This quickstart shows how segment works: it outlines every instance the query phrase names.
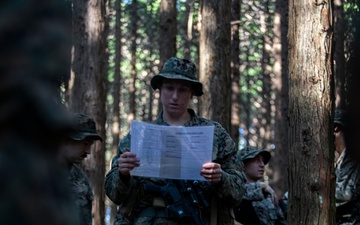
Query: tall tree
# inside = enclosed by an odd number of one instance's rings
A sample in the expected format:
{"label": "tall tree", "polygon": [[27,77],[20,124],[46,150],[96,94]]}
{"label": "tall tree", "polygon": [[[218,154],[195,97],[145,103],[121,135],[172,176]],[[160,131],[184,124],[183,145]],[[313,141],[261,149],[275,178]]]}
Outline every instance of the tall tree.
{"label": "tall tree", "polygon": [[288,0],[276,0],[275,6],[274,25],[274,37],[273,41],[274,57],[274,67],[273,65],[274,77],[273,82],[275,94],[275,113],[274,117],[275,123],[275,131],[274,138],[275,150],[274,148],[275,156],[269,165],[272,169],[273,172],[270,179],[271,185],[279,196],[282,196],[288,189],[288,124],[287,120],[288,108],[288,60],[287,62],[288,54],[288,43],[287,39],[288,27]]}
{"label": "tall tree", "polygon": [[333,172],[334,151],[332,127],[332,114],[334,102],[332,75],[332,1],[311,2],[306,0],[289,0],[289,30],[288,34],[289,44],[289,123],[289,211],[288,224],[322,224],[330,225],[334,224],[334,189],[335,191]]}
{"label": "tall tree", "polygon": [[199,15],[201,17],[200,40],[200,53],[199,74],[200,80],[204,86],[204,91],[205,95],[201,97],[201,112],[202,116],[218,121],[229,133],[230,131],[231,93],[230,60],[231,28],[230,30],[231,10],[231,0],[224,0],[220,1],[216,0],[200,0]]}
{"label": "tall tree", "polygon": [[129,106],[128,123],[136,118],[136,91],[137,71],[137,66],[136,68],[137,60],[137,50],[138,28],[138,22],[139,18],[138,13],[138,1],[136,0],[132,0],[131,7],[131,40],[130,53],[131,57],[130,62],[131,67],[130,71],[129,88]]}
{"label": "tall tree", "polygon": [[[112,133],[111,155],[115,155],[117,151],[118,144],[119,144],[121,124],[120,117],[120,108],[121,90],[120,86],[121,82],[121,73],[120,69],[121,65],[121,50],[122,46],[121,37],[122,39],[121,30],[121,0],[114,0],[115,20],[115,63],[114,78],[112,86],[112,91],[113,101],[111,121],[112,123],[112,130],[111,135]],[[112,201],[110,204],[111,209],[110,218],[110,224],[114,223],[117,207]]]}
{"label": "tall tree", "polygon": [[[161,0],[160,11],[160,16],[159,41],[159,45],[160,63],[159,68],[161,70],[166,60],[171,57],[176,56],[176,46],[177,24],[177,17],[176,0]],[[161,101],[158,101],[159,104],[158,109],[160,112],[162,109],[162,105]]]}
{"label": "tall tree", "polygon": [[270,150],[273,142],[272,135],[272,120],[271,116],[273,108],[272,105],[272,71],[270,59],[272,55],[272,37],[270,27],[271,23],[270,19],[271,17],[269,8],[270,6],[270,1],[268,0],[262,3],[263,12],[261,12],[261,18],[260,23],[261,31],[264,33],[262,37],[262,56],[261,60],[262,74],[262,93],[263,99],[261,103],[261,108],[260,135],[263,147]]}
{"label": "tall tree", "polygon": [[335,95],[336,99],[335,104],[336,108],[346,109],[345,80],[345,67],[344,44],[344,28],[345,22],[344,24],[343,0],[334,0],[334,58],[335,66],[334,64],[335,90]]}
{"label": "tall tree", "polygon": [[185,5],[185,10],[186,20],[184,21],[184,25],[183,25],[185,33],[184,38],[184,58],[191,59],[191,48],[193,36],[193,28],[194,12],[194,8],[193,3],[194,5],[194,0],[186,0]]}
{"label": "tall tree", "polygon": [[160,69],[161,69],[165,61],[171,57],[176,56],[176,46],[177,24],[177,17],[176,0],[161,0],[160,11],[160,22],[159,37],[160,59]]}
{"label": "tall tree", "polygon": [[240,108],[241,104],[240,89],[240,49],[239,45],[240,39],[239,40],[240,6],[240,0],[232,0],[231,11],[232,18],[231,31],[231,79],[232,95],[231,106],[231,136],[235,142],[238,149],[239,136],[240,120]]}
{"label": "tall tree", "polygon": [[[93,117],[97,126],[97,131],[105,140],[105,124],[106,116],[105,109],[106,95],[105,90],[106,72],[105,70],[107,61],[106,52],[107,22],[105,19],[106,15],[105,8],[106,0],[91,0],[87,1],[73,0],[73,50],[72,82],[69,86],[70,99],[69,106],[72,111],[81,112],[89,115]],[[103,225],[105,213],[104,206],[104,187],[105,164],[105,143],[96,142],[91,149],[91,153],[84,162],[84,168],[88,176],[94,194],[93,209],[93,225]]]}

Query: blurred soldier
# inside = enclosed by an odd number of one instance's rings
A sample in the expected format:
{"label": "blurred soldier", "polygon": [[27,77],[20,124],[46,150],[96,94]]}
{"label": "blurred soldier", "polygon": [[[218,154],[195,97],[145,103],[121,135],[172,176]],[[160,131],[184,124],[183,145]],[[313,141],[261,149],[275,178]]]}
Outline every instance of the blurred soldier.
{"label": "blurred soldier", "polygon": [[87,175],[83,171],[77,164],[84,160],[89,153],[90,155],[90,148],[95,141],[98,140],[103,141],[103,139],[97,134],[95,121],[90,117],[84,114],[74,113],[72,117],[74,127],[68,134],[60,149],[58,157],[58,161],[65,169],[69,171],[69,180],[74,196],[77,208],[79,212],[81,225],[88,225],[92,224],[92,209],[93,193],[89,183]]}
{"label": "blurred soldier", "polygon": [[56,158],[58,149],[61,141],[70,128],[70,121],[67,113],[60,100],[59,89],[60,83],[69,77],[71,45],[71,11],[69,5],[61,0],[39,0],[35,1],[21,0],[2,0],[0,6],[0,114],[0,224],[13,225],[77,225],[78,221],[75,213],[75,207],[64,170],[59,167]]}
{"label": "blurred soldier", "polygon": [[347,125],[347,111],[339,109],[335,110],[334,124],[335,146],[337,153],[340,155],[336,163],[335,171],[336,177],[336,190],[335,194],[336,206],[336,224],[340,224],[344,225],[351,224],[360,224],[360,165],[356,158],[347,151],[345,141],[345,137]]}
{"label": "blurred soldier", "polygon": [[[151,224],[172,224],[176,225],[185,224],[211,224],[229,224],[234,224],[233,207],[240,203],[244,190],[245,177],[242,171],[243,163],[234,163],[241,161],[235,149],[235,144],[224,128],[218,122],[199,117],[193,110],[188,108],[192,96],[199,96],[203,95],[202,85],[197,78],[197,73],[195,64],[189,60],[172,57],[166,61],[160,74],[154,76],[151,81],[151,85],[154,90],[159,88],[163,109],[154,123],[166,126],[178,125],[183,126],[215,126],[213,146],[212,161],[204,164],[198,173],[207,180],[201,183],[200,192],[204,193],[205,199],[211,205],[207,206],[193,203],[188,205],[191,209],[178,208],[178,212],[191,211],[188,213],[194,213],[200,210],[199,217],[196,222],[190,222],[171,214],[166,205],[158,203],[165,201],[160,197],[144,191],[144,184],[154,185],[164,187],[173,181],[164,179],[133,176],[129,173],[133,168],[141,166],[140,159],[130,151],[130,133],[120,141],[117,154],[112,161],[112,166],[106,177],[105,186],[107,196],[115,203],[120,205],[115,224],[132,224],[136,225]],[[180,201],[187,190],[179,191],[182,195],[175,198]],[[178,204],[170,206],[177,208]],[[217,199],[218,203],[210,200]]]}
{"label": "blurred soldier", "polygon": [[244,164],[244,170],[247,180],[245,192],[243,199],[239,207],[235,209],[236,220],[242,224],[247,225],[276,225],[287,224],[280,206],[278,198],[274,190],[266,183],[260,180],[263,180],[265,169],[265,165],[269,162],[271,155],[268,151],[259,149],[248,146],[239,151]]}

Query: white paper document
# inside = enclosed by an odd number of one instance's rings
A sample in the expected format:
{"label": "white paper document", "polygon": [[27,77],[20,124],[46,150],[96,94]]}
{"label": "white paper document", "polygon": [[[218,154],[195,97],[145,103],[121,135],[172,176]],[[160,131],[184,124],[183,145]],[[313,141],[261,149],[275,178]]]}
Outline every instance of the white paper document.
{"label": "white paper document", "polygon": [[213,145],[214,130],[214,126],[196,126],[192,127],[176,126],[165,126],[136,121],[132,121],[131,126],[131,152],[135,152],[140,160],[140,167],[135,168],[130,172],[134,176],[138,176],[173,179],[200,180],[206,180],[200,175],[200,171],[204,163],[211,162]]}

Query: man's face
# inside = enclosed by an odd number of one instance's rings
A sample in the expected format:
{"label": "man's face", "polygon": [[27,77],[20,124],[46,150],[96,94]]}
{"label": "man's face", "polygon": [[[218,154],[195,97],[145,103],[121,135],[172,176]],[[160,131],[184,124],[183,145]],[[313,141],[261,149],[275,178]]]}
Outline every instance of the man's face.
{"label": "man's face", "polygon": [[170,116],[175,117],[181,116],[187,111],[188,105],[192,97],[191,83],[186,81],[181,80],[169,79],[164,79],[160,89],[161,99],[162,103],[164,112]]}
{"label": "man's face", "polygon": [[258,154],[255,158],[249,159],[245,159],[244,166],[244,171],[246,175],[248,182],[255,182],[263,178],[264,174],[264,168],[265,168],[263,156],[260,154]]}
{"label": "man's face", "polygon": [[72,140],[68,142],[65,149],[64,150],[65,158],[68,163],[79,163],[86,158],[89,153],[90,155],[90,148],[94,141],[92,140],[85,140],[87,139],[80,141],[74,141]]}

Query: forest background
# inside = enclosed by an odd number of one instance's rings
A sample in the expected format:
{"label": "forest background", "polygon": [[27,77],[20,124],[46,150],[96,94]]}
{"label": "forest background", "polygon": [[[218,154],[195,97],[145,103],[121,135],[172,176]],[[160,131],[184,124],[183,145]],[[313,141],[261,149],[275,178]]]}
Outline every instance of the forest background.
{"label": "forest background", "polygon": [[[106,139],[105,143],[96,143],[83,165],[89,177],[95,196],[93,207],[93,225],[101,225],[108,221],[112,224],[116,207],[105,196],[103,187],[105,174],[110,168],[111,158],[115,155],[119,140],[128,132],[131,120],[152,121],[161,108],[158,92],[151,90],[150,79],[160,71],[165,60],[173,56],[192,59],[198,65],[200,81],[204,84],[204,96],[193,99],[192,106],[199,115],[218,121],[225,127],[237,143],[239,149],[246,145],[256,146],[270,151],[273,157],[267,169],[265,178],[280,196],[289,190],[289,224],[334,224],[334,151],[332,129],[333,108],[347,108],[357,110],[355,97],[357,79],[356,64],[359,60],[359,0],[346,1],[264,0],[258,1],[218,0],[134,0],[130,1],[110,0],[72,0],[73,41],[71,79],[62,86],[63,99],[69,110],[89,114],[96,119],[98,132]],[[105,218],[105,209],[111,209],[110,218]]]}

